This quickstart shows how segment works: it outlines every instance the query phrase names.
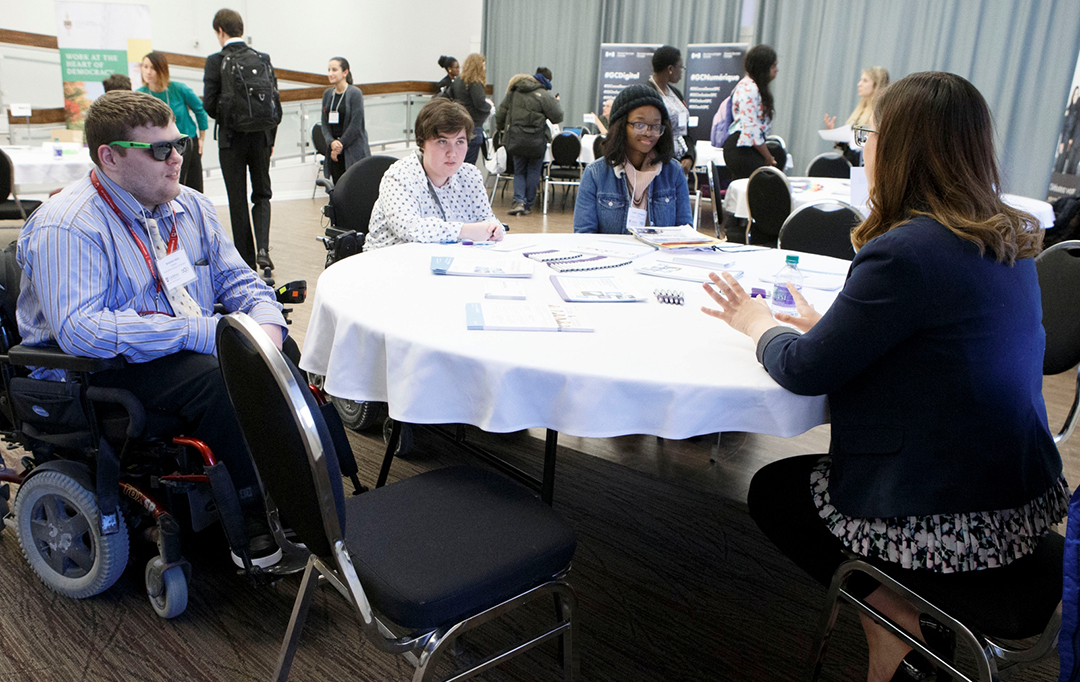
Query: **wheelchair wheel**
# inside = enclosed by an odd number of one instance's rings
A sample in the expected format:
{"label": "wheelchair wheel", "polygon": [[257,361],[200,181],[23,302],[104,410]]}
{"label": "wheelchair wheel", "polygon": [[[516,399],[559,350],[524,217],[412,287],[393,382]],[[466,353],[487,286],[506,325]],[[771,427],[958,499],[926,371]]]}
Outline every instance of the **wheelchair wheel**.
{"label": "wheelchair wheel", "polygon": [[85,598],[101,593],[116,582],[126,567],[129,549],[127,528],[122,514],[118,514],[118,531],[109,535],[101,535],[101,515],[94,494],[72,478],[56,471],[48,471],[31,476],[18,490],[14,505],[17,533],[23,553],[34,572],[53,591],[70,598]]}
{"label": "wheelchair wheel", "polygon": [[356,401],[330,396],[330,400],[337,410],[345,427],[358,431],[368,429],[375,425],[378,419],[378,403],[367,401]]}
{"label": "wheelchair wheel", "polygon": [[[412,452],[413,444],[413,428],[411,424],[405,423],[401,423],[401,427],[398,445],[394,453],[394,457],[406,457]],[[387,417],[383,424],[383,439],[385,444],[389,444],[393,426],[394,420]]]}
{"label": "wheelchair wheel", "polygon": [[151,605],[156,613],[163,618],[169,619],[178,616],[186,609],[188,598],[188,583],[182,566],[173,566],[163,569],[164,564],[160,556],[156,556],[148,562],[145,572],[146,589]]}

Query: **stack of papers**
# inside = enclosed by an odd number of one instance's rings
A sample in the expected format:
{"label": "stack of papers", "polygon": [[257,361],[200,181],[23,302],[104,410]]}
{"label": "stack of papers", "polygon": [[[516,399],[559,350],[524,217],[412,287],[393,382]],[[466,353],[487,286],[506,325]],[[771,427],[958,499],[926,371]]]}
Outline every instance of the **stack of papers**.
{"label": "stack of papers", "polygon": [[711,250],[714,245],[724,244],[720,240],[702,234],[689,225],[673,227],[631,227],[627,228],[634,236],[643,242],[664,251],[671,250]]}
{"label": "stack of papers", "polygon": [[468,330],[509,331],[566,331],[591,332],[595,330],[586,323],[572,306],[567,306],[515,301],[495,301],[497,302],[466,303],[466,322]]}
{"label": "stack of papers", "polygon": [[478,256],[468,257],[431,256],[430,268],[434,274],[444,275],[527,278],[532,276],[532,267],[530,263],[517,258],[482,257]]}
{"label": "stack of papers", "polygon": [[630,285],[622,279],[617,277],[560,277],[553,275],[549,279],[565,302],[627,302],[644,301],[645,297],[634,291]]}

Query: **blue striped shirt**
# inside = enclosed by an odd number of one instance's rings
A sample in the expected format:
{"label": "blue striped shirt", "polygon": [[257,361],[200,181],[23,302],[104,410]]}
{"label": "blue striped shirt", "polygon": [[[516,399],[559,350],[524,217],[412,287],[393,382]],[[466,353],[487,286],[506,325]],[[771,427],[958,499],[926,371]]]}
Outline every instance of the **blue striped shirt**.
{"label": "blue striped shirt", "polygon": [[[163,290],[158,292],[157,282],[131,232],[96,191],[88,177],[74,183],[35,212],[23,227],[18,242],[17,259],[23,270],[17,313],[19,331],[26,345],[58,344],[64,351],[77,356],[102,357],[124,356],[130,362],[145,362],[184,350],[207,354],[215,352],[217,318],[212,307],[219,302],[229,311],[243,311],[260,323],[287,327],[273,292],[243,260],[225,234],[207,197],[182,185],[179,197],[151,213],[98,169],[97,176],[153,259],[153,248],[141,215],[155,218],[167,243],[175,226],[179,248],[186,252],[198,278],[186,288],[204,313],[197,317],[175,317]],[[62,371],[38,370],[37,378],[63,379]]]}

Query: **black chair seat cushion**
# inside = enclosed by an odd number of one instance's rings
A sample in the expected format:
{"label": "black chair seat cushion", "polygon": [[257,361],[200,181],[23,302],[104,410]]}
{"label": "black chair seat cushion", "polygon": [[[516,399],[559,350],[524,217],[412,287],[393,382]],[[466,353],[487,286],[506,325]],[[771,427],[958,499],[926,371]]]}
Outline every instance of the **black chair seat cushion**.
{"label": "black chair seat cushion", "polygon": [[549,171],[549,177],[556,179],[563,179],[580,180],[582,171],[580,167],[564,167],[552,166]]}
{"label": "black chair seat cushion", "polygon": [[[902,575],[894,575],[907,587],[973,629],[985,635],[1007,639],[1022,639],[1042,633],[1062,596],[1062,569],[1064,538],[1053,531],[1042,538],[1033,553],[1004,567],[959,574],[941,574],[928,571],[904,571]],[[878,563],[888,574],[892,572]]]}
{"label": "black chair seat cushion", "polygon": [[[18,207],[13,200],[9,200],[0,202],[0,220],[21,220],[23,219]],[[23,211],[28,216],[42,204],[42,201],[20,199]]]}
{"label": "black chair seat cushion", "polygon": [[374,608],[397,624],[415,630],[430,629],[483,610],[543,582],[567,568],[577,547],[573,531],[555,511],[524,487],[491,471],[470,467],[450,467],[427,472],[346,500],[346,543],[358,575]]}

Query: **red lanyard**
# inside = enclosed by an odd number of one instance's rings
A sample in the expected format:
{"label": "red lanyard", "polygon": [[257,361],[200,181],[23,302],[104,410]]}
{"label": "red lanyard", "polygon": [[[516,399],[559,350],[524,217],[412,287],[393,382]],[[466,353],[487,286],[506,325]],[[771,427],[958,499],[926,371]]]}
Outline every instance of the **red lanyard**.
{"label": "red lanyard", "polygon": [[[161,283],[156,273],[152,259],[144,243],[136,233],[128,220],[119,209],[112,198],[105,189],[96,175],[96,170],[92,170],[90,175],[91,181],[98,193],[114,212],[129,231],[135,241],[145,260],[151,276],[155,280],[157,291],[161,292]],[[170,254],[176,251],[178,247],[175,210],[170,206],[172,211],[173,225],[165,253]]]}

